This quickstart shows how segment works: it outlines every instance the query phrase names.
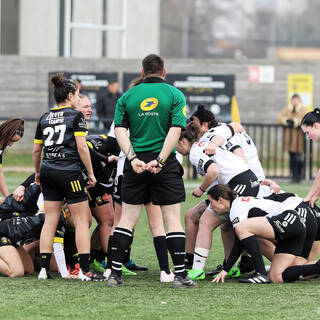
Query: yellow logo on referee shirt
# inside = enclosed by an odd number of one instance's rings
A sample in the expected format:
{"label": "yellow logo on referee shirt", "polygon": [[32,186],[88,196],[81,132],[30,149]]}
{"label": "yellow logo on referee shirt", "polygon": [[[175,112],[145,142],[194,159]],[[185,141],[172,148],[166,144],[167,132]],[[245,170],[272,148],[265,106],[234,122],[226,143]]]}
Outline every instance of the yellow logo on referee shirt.
{"label": "yellow logo on referee shirt", "polygon": [[186,112],[187,106],[185,105],[182,110],[183,115],[186,117]]}
{"label": "yellow logo on referee shirt", "polygon": [[151,97],[146,99],[141,102],[140,107],[143,111],[150,111],[154,109],[158,106],[158,99],[156,98]]}

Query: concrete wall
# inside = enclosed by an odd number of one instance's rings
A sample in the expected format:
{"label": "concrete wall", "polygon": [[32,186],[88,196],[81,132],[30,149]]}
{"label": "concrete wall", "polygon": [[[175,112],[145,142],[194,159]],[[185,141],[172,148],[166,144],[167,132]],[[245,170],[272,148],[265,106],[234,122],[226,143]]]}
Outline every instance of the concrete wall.
{"label": "concrete wall", "polygon": [[[126,27],[126,45],[125,58],[139,58],[144,56],[151,52],[155,53],[159,53],[160,33],[160,0],[148,0],[131,1],[127,1]],[[118,0],[107,0],[107,24],[112,25],[122,25],[122,1]],[[111,58],[121,58],[121,33],[112,31],[107,33],[107,56]]]}
{"label": "concrete wall", "polygon": [[59,0],[52,0],[48,1],[38,0],[20,0],[20,13],[19,36],[19,54],[23,56],[42,56],[53,57],[59,55]]}
{"label": "concrete wall", "polygon": [[[287,85],[287,74],[292,73],[310,73],[314,75],[314,106],[319,105],[320,101],[320,63],[304,62],[296,62],[248,61],[209,60],[175,59],[166,59],[166,66],[169,73],[212,74],[236,74],[236,96],[239,104],[240,114],[242,122],[252,122],[275,123],[277,115],[286,103]],[[37,118],[47,109],[48,91],[48,72],[58,70],[85,72],[118,72],[121,80],[123,72],[138,72],[141,68],[141,61],[136,59],[90,59],[74,58],[70,59],[58,58],[33,58],[13,56],[2,56],[0,60],[0,117],[9,118],[14,116],[31,117]],[[248,83],[248,66],[260,64],[275,65],[275,82],[271,84]]]}

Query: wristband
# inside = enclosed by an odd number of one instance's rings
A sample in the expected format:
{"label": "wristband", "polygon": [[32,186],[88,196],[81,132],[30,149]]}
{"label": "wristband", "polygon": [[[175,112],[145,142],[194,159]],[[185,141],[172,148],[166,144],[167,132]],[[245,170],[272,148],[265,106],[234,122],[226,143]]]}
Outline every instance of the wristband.
{"label": "wristband", "polygon": [[135,154],[129,161],[130,163],[135,159],[137,159],[137,156]]}
{"label": "wristband", "polygon": [[158,163],[159,164],[163,167],[166,165],[164,159],[158,156],[156,159],[156,160]]}
{"label": "wristband", "polygon": [[200,185],[199,188],[203,193],[207,191],[205,190],[204,190]]}

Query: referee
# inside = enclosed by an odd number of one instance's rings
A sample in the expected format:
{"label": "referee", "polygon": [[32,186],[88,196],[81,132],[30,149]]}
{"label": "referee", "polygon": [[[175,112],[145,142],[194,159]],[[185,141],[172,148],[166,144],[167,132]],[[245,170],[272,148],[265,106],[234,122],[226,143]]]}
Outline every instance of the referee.
{"label": "referee", "polygon": [[[175,148],[180,136],[181,130],[186,124],[186,102],[182,92],[170,85],[164,80],[166,73],[163,60],[159,55],[151,54],[143,58],[142,65],[142,83],[129,89],[117,102],[115,113],[115,134],[120,147],[126,156],[122,189],[123,202],[121,219],[114,232],[112,252],[112,272],[108,280],[108,286],[118,286],[123,284],[121,276],[121,268],[125,253],[130,244],[133,230],[138,220],[143,204],[151,200],[153,204],[160,206],[167,229],[167,246],[172,258],[175,270],[174,287],[179,288],[195,286],[194,282],[188,278],[184,265],[185,251],[185,235],[181,223],[181,202],[185,201],[185,193],[183,181],[183,169],[175,157]],[[130,139],[127,132],[128,128],[130,132]]]}

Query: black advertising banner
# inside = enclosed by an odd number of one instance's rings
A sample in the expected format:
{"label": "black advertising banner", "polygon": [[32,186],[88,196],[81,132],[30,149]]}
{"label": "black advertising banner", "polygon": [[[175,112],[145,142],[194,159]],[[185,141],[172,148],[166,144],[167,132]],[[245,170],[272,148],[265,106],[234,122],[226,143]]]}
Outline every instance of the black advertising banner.
{"label": "black advertising banner", "polygon": [[123,92],[127,91],[130,85],[131,81],[140,77],[141,77],[141,74],[137,73],[124,73],[123,76]]}
{"label": "black advertising banner", "polygon": [[[96,104],[98,96],[102,94],[107,91],[107,86],[110,81],[118,81],[118,73],[113,73],[77,72],[62,72],[66,78],[78,81],[81,83],[80,92],[81,93],[88,96],[88,97],[91,102],[93,111],[91,116],[91,120],[98,120],[96,109]],[[99,132],[105,132],[105,128],[102,122],[93,121],[95,122],[89,122],[89,127],[90,133]],[[50,89],[49,90],[49,108],[55,105],[55,102]],[[49,72],[49,80],[51,75],[58,72]]]}
{"label": "black advertising banner", "polygon": [[235,80],[235,75],[200,75],[178,74],[168,74],[166,77],[167,81],[183,92],[186,98],[187,104],[187,115],[190,116],[195,110],[197,105],[202,104],[207,105],[209,110],[215,114],[216,118],[224,122],[230,122],[231,118],[231,104],[232,98],[235,94],[234,84]]}
{"label": "black advertising banner", "polygon": [[[207,105],[209,110],[210,110],[215,114],[216,118],[224,122],[231,122],[231,106],[232,98],[235,94],[235,75],[207,75],[173,74],[167,74],[166,79],[168,82],[183,92],[186,98],[187,106],[187,116],[189,117],[195,110],[197,105],[202,104]],[[139,76],[139,74],[125,73],[123,77],[123,87],[124,91],[128,89],[130,82],[135,78]]]}

